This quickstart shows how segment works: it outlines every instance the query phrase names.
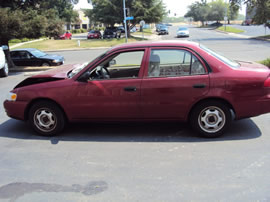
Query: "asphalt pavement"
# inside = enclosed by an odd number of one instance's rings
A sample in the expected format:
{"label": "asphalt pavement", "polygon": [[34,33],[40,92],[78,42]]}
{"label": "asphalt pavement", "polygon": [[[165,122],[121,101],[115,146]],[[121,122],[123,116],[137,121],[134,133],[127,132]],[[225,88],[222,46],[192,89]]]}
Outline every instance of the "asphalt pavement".
{"label": "asphalt pavement", "polygon": [[[59,136],[49,138],[37,136],[26,123],[14,120],[6,116],[2,106],[0,112],[0,201],[14,201],[18,202],[69,201],[167,201],[241,201],[245,202],[262,201],[270,201],[270,149],[270,114],[234,122],[223,137],[214,139],[206,139],[197,137],[185,123],[135,123],[103,124],[99,123],[83,124],[69,124],[64,132]],[[190,27],[191,38],[175,39],[176,27],[170,27],[170,36],[162,36],[163,40],[168,39],[197,41],[228,56],[238,59],[246,59],[255,61],[269,57],[270,49],[269,42],[251,40],[220,33],[210,30]],[[80,63],[91,60],[107,49],[95,49],[93,50],[66,51],[58,52],[66,57],[66,63]],[[11,73],[10,77],[0,79],[0,103],[4,101],[7,93],[19,82],[27,76],[23,73]]]}

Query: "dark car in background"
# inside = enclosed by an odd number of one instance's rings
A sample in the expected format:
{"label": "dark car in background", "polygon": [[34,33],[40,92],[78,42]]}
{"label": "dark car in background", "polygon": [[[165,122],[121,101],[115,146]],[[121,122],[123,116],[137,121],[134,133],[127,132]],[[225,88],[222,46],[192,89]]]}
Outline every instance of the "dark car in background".
{"label": "dark car in background", "polygon": [[101,39],[102,37],[102,35],[100,31],[96,30],[90,30],[87,36],[87,39]]}
{"label": "dark car in background", "polygon": [[10,52],[11,58],[15,65],[18,66],[53,66],[62,65],[64,62],[64,57],[59,55],[48,54],[41,51],[37,49],[33,48],[26,48],[24,49],[16,49]]}
{"label": "dark car in background", "polygon": [[122,32],[120,33],[125,33],[125,29],[124,26],[120,26],[116,28]]}
{"label": "dark car in background", "polygon": [[104,39],[119,38],[121,37],[121,30],[116,27],[107,27],[104,32],[103,37]]}
{"label": "dark car in background", "polygon": [[161,26],[160,27],[158,33],[158,35],[168,35],[169,34],[168,29],[168,27],[164,25],[163,25]]}

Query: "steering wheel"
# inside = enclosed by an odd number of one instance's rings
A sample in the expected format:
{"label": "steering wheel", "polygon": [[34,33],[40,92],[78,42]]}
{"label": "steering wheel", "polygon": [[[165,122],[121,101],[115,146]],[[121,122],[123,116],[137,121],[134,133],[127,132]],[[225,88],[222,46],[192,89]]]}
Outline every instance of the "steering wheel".
{"label": "steering wheel", "polygon": [[102,66],[100,70],[96,70],[96,74],[98,77],[98,79],[109,79],[110,77],[109,70],[108,72],[107,68],[103,67]]}

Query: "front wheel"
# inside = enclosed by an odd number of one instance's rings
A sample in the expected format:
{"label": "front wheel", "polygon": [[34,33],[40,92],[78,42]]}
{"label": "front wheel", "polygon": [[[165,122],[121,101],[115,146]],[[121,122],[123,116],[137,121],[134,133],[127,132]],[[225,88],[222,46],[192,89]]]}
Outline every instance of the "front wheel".
{"label": "front wheel", "polygon": [[41,135],[46,136],[53,136],[59,133],[64,129],[65,123],[65,118],[62,110],[55,104],[51,102],[47,101],[41,101],[36,103],[30,108],[29,113],[29,122],[33,129]]}
{"label": "front wheel", "polygon": [[50,66],[50,64],[46,62],[45,62],[40,65],[42,66]]}
{"label": "front wheel", "polygon": [[232,117],[230,110],[230,109],[227,105],[217,101],[207,101],[209,102],[205,102],[198,105],[192,110],[190,118],[190,123],[193,129],[200,133],[203,137],[212,138],[221,136],[231,121]]}

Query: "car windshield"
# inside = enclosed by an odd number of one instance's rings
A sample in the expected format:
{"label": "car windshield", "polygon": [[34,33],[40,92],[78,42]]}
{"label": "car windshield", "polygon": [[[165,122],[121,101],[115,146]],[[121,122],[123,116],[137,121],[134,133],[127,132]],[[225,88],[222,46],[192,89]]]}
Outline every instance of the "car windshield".
{"label": "car windshield", "polygon": [[89,33],[96,33],[94,32],[96,31],[93,30],[89,31]]}
{"label": "car windshield", "polygon": [[230,59],[226,58],[226,57],[219,54],[200,44],[200,47],[204,50],[209,54],[215,57],[231,67],[236,68],[240,67],[240,64]]}
{"label": "car windshield", "polygon": [[181,27],[177,30],[181,31],[185,31],[188,30],[188,29],[184,27]]}
{"label": "car windshield", "polygon": [[41,51],[36,49],[37,50],[34,50],[30,51],[32,55],[34,55],[36,57],[41,57],[47,55],[47,54]]}

